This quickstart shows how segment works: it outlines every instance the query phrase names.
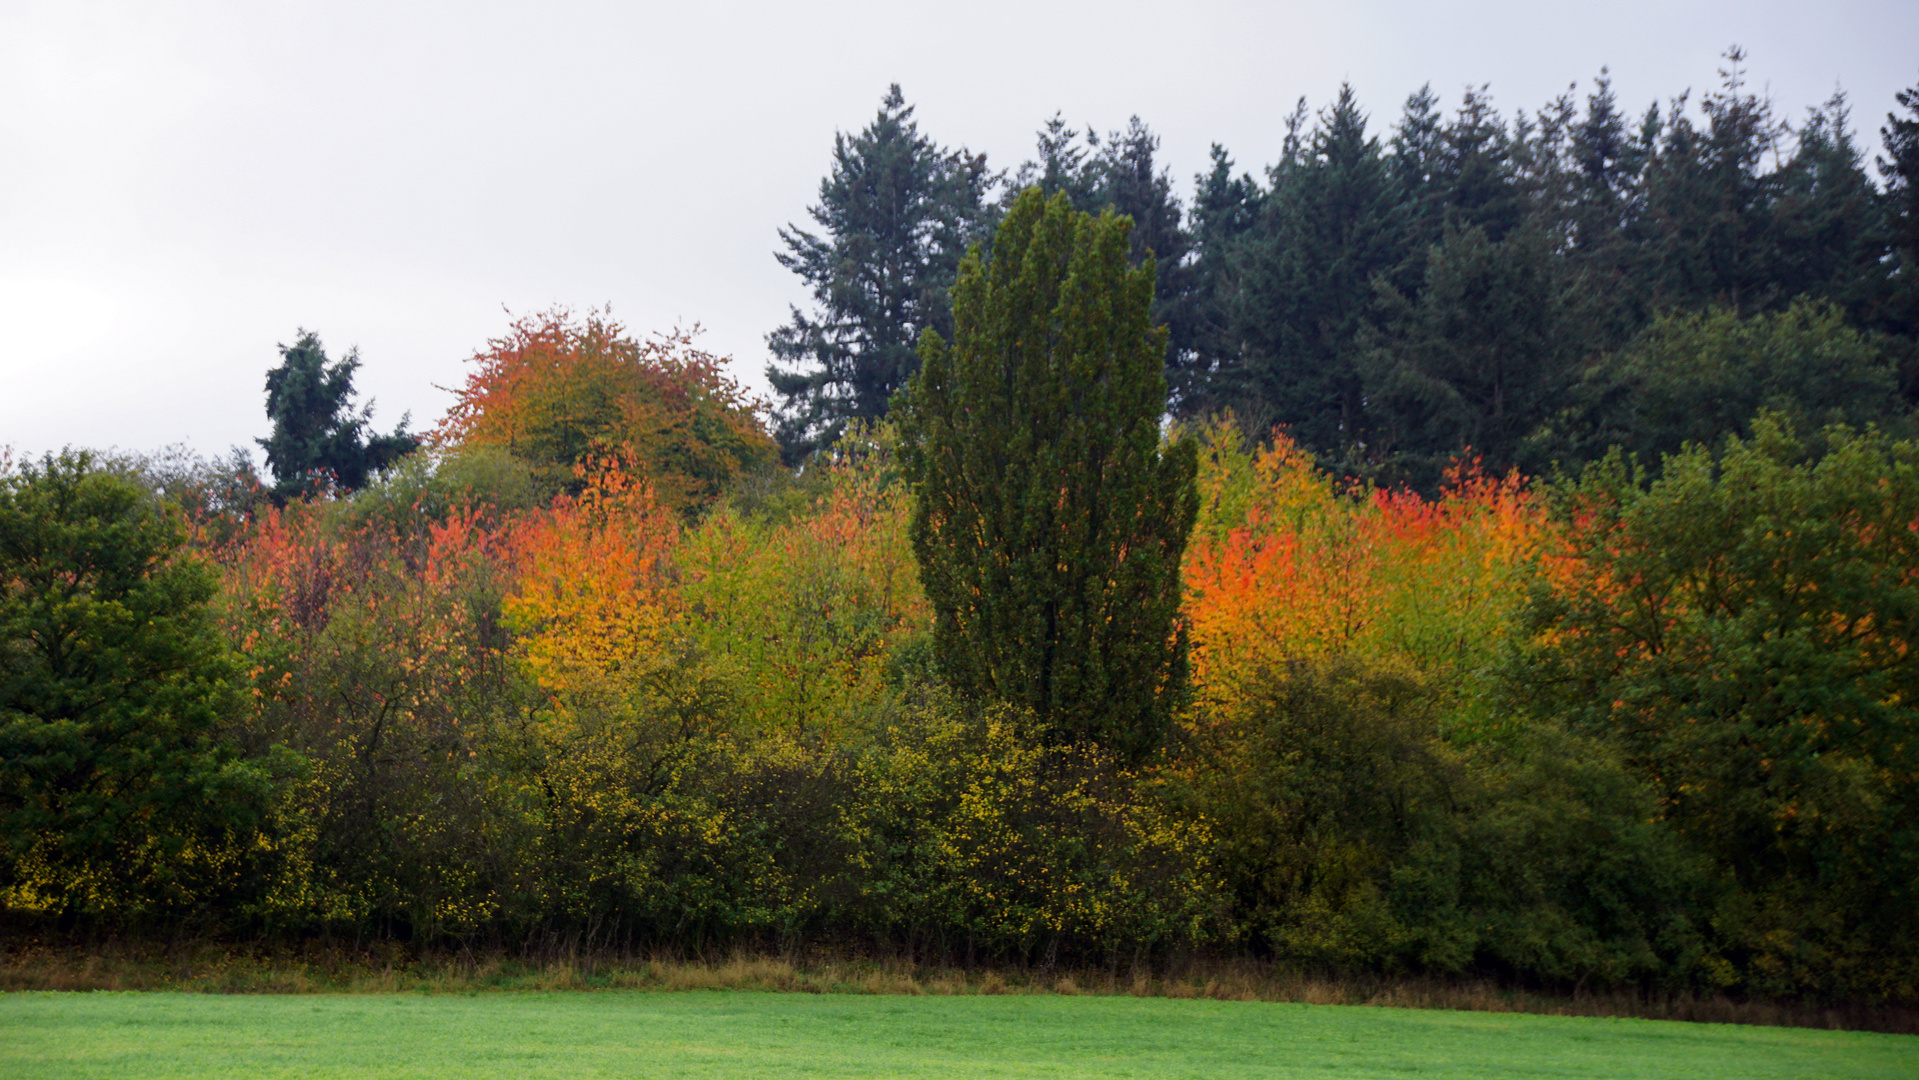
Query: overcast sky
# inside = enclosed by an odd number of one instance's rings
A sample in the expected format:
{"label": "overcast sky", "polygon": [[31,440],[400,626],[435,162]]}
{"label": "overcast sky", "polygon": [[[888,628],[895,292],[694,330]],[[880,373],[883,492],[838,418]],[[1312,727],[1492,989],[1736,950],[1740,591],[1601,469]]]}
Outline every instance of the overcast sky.
{"label": "overcast sky", "polygon": [[1532,110],[1608,65],[1622,106],[1636,114],[1654,101],[1715,86],[1720,53],[1734,41],[1746,47],[1750,77],[1791,118],[1843,87],[1853,103],[1859,142],[1873,152],[1895,91],[1919,83],[1919,4],[1906,0],[1556,3],[1044,3],[491,3],[0,0],[0,444],[31,452],[73,445],[149,450],[180,441],[209,454],[264,434],[263,377],[300,326],[320,333],[334,356],[357,344],[364,364],[357,384],[386,428],[410,410],[416,431],[439,418],[467,357],[518,313],[606,305],[635,331],[702,323],[706,348],[733,357],[735,378],[764,389],[765,337],[807,293],[772,257],[781,224],[807,221],[836,131],[861,129],[897,80],[930,137],[987,153],[991,168],[1016,166],[1051,113],[1106,132],[1138,113],[1162,138],[1162,157],[1185,195],[1215,141],[1254,173],[1278,156],[1284,117],[1302,94],[1317,108],[1349,79],[1383,131],[1408,93],[1429,81],[1451,110],[1465,84],[1489,83],[1498,108]]}

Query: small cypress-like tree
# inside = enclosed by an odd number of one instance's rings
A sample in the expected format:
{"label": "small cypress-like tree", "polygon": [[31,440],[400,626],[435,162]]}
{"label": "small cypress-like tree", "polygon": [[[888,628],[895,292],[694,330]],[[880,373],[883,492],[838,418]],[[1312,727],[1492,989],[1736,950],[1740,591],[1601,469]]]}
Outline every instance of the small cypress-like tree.
{"label": "small cypress-like tree", "polygon": [[905,468],[918,496],[911,532],[922,579],[935,612],[935,642],[946,674],[959,691],[1030,707],[1057,737],[1093,740],[1134,759],[1157,747],[1186,680],[1185,640],[1178,623],[1181,557],[1198,511],[1196,448],[1188,441],[1161,448],[1166,332],[1150,323],[1156,269],[1152,259],[1128,269],[1130,219],[1077,212],[1063,193],[1048,200],[1036,187],[1021,194],[997,232],[990,264],[975,250],[962,262],[953,292],[953,342],[927,331],[902,424]]}

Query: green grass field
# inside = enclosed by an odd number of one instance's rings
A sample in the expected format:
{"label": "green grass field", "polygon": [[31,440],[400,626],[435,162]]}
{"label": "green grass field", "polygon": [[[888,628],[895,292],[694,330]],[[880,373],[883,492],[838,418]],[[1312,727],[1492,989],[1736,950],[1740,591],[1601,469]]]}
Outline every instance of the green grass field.
{"label": "green grass field", "polygon": [[230,996],[164,993],[0,994],[0,1075],[17,1080],[46,1077],[934,1077],[943,1080],[1003,1077],[1433,1077],[1831,1078],[1919,1076],[1919,1037],[1652,1021],[1242,1002],[1049,996],[925,997],[704,992],[457,995]]}

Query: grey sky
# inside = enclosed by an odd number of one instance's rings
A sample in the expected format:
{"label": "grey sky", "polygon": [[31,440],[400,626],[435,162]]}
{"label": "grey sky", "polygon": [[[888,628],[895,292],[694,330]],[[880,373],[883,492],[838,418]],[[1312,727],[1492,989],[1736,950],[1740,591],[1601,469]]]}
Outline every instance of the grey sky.
{"label": "grey sky", "polygon": [[1656,99],[1712,88],[1725,46],[1744,45],[1751,79],[1791,118],[1843,86],[1852,102],[1858,140],[1870,153],[1895,92],[1919,81],[1919,4],[1903,2],[1343,3],[707,3],[126,2],[0,0],[0,444],[32,452],[68,444],[146,449],[181,440],[206,453],[264,434],[262,376],[298,326],[319,331],[334,356],[357,343],[381,427],[410,409],[416,430],[438,418],[469,354],[520,312],[607,304],[635,331],[703,323],[707,349],[734,357],[734,376],[763,389],[764,335],[807,299],[800,282],[773,262],[777,226],[804,218],[828,162],[833,132],[865,126],[890,82],[900,81],[927,135],[985,153],[996,170],[1024,160],[1039,125],[1057,109],[1073,124],[1114,130],[1137,112],[1156,132],[1182,195],[1217,141],[1254,173],[1278,155],[1285,115],[1302,94],[1317,108],[1349,79],[1383,131],[1408,93],[1429,81],[1451,109],[1465,84],[1487,82],[1500,111],[1532,110],[1609,64],[1621,105],[1636,114]]}

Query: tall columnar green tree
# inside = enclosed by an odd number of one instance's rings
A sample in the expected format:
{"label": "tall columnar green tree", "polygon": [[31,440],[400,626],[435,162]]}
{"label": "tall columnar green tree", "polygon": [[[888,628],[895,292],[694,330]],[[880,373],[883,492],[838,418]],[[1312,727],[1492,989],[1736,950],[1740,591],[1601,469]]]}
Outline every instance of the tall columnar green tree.
{"label": "tall columnar green tree", "polygon": [[1157,270],[1152,321],[1169,329],[1166,364],[1171,372],[1191,368],[1199,330],[1196,269],[1190,257],[1195,240],[1169,174],[1155,164],[1160,140],[1138,116],[1131,117],[1124,131],[1111,131],[1102,139],[1092,127],[1079,131],[1067,127],[1057,112],[1036,135],[1036,158],[1020,165],[1003,204],[1009,208],[1026,186],[1037,186],[1046,197],[1063,192],[1077,210],[1094,214],[1109,210],[1133,220],[1129,252],[1135,266],[1152,256]]}
{"label": "tall columnar green tree", "polygon": [[406,432],[406,417],[392,434],[370,433],[371,403],[357,411],[353,407],[353,377],[361,364],[356,348],[337,361],[329,361],[318,335],[301,329],[293,346],[280,346],[282,364],[268,372],[266,383],[266,411],[273,425],[270,437],[256,441],[266,452],[267,464],[275,479],[273,494],[277,502],[317,493],[331,485],[350,490],[363,487],[372,473],[384,468],[418,447],[419,438]]}
{"label": "tall columnar green tree", "polygon": [[1185,645],[1177,623],[1182,553],[1197,514],[1196,449],[1185,441],[1161,448],[1159,422],[1167,398],[1162,366],[1167,334],[1150,323],[1155,264],[1128,268],[1128,219],[1108,213],[1096,218],[1074,210],[1068,198],[1029,189],[1017,199],[997,232],[990,264],[969,253],[954,290],[954,338],[927,333],[903,426],[906,471],[919,496],[911,532],[924,586],[936,614],[935,641],[946,673],[960,691],[1031,707],[1058,737],[1094,740],[1130,757],[1147,753],[1159,743],[1186,679]]}
{"label": "tall columnar green tree", "polygon": [[836,440],[848,420],[883,418],[893,397],[919,366],[914,344],[925,329],[943,330],[950,326],[949,292],[959,260],[978,230],[987,178],[984,157],[943,149],[920,133],[897,83],[890,88],[874,121],[856,136],[836,135],[832,170],[821,184],[819,202],[809,210],[824,236],[791,227],[779,231],[786,249],[775,257],[812,287],[816,308],[810,315],[793,308],[791,322],[767,335],[776,363],[768,367],[768,380],[782,399],[777,436],[789,462]]}

